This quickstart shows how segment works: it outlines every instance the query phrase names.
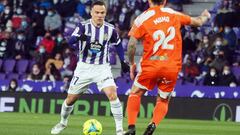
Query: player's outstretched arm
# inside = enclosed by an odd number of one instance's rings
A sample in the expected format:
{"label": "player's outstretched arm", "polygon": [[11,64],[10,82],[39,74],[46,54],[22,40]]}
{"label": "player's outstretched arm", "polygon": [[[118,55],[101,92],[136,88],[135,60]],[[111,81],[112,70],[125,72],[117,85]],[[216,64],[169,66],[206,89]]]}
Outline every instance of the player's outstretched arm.
{"label": "player's outstretched arm", "polygon": [[191,17],[191,24],[190,25],[198,27],[201,26],[208,21],[209,18],[210,20],[211,16],[211,15],[207,9],[205,9],[201,14],[200,16],[196,17]]}
{"label": "player's outstretched arm", "polygon": [[129,62],[131,67],[130,68],[130,78],[133,80],[135,76],[135,74],[134,74],[136,69],[136,65],[134,59],[134,57],[136,50],[137,39],[135,37],[131,36],[129,41],[128,44],[128,54]]}

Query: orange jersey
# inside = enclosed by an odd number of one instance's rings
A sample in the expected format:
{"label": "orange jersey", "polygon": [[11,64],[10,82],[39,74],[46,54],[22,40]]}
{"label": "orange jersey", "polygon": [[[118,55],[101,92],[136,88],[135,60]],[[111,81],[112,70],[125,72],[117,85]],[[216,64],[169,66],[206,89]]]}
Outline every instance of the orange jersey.
{"label": "orange jersey", "polygon": [[174,67],[180,69],[182,62],[182,39],[180,29],[182,25],[187,25],[191,23],[191,19],[190,16],[177,12],[169,8],[165,8],[161,6],[156,6],[150,8],[140,15],[136,19],[132,28],[129,33],[129,35],[134,37],[137,39],[142,40],[143,46],[144,46],[143,55],[141,63],[146,63],[154,61],[157,61],[153,64],[170,67]]}

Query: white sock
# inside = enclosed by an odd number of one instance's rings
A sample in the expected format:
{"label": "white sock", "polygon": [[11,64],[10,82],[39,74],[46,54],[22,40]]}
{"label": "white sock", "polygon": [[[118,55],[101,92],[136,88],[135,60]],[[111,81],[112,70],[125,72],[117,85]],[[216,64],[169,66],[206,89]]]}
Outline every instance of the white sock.
{"label": "white sock", "polygon": [[116,131],[123,130],[123,112],[121,103],[118,98],[116,100],[112,101],[110,101],[111,109],[111,111],[113,115],[115,121]]}
{"label": "white sock", "polygon": [[63,125],[67,125],[69,115],[70,115],[73,109],[73,105],[71,106],[67,106],[66,101],[67,100],[65,100],[62,105],[61,112],[61,119],[60,123],[65,124]]}

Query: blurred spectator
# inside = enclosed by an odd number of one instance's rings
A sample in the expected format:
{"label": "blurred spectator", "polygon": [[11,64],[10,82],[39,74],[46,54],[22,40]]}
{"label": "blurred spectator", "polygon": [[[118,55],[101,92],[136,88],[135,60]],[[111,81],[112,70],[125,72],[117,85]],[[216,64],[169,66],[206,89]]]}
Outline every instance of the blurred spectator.
{"label": "blurred spectator", "polygon": [[11,57],[15,59],[29,59],[30,56],[29,51],[30,43],[27,41],[25,33],[23,31],[19,31],[15,37],[10,44],[11,44]]}
{"label": "blurred spectator", "polygon": [[184,54],[187,53],[195,51],[197,49],[197,45],[196,34],[197,31],[193,30],[195,29],[189,29],[191,30],[187,30],[183,39],[183,52]]}
{"label": "blurred spectator", "polygon": [[217,13],[219,13],[217,14],[230,12],[234,9],[230,8],[233,6],[230,4],[230,0],[222,0],[221,6],[218,10]]}
{"label": "blurred spectator", "polygon": [[212,54],[214,47],[210,42],[209,40],[210,40],[208,36],[206,35],[204,35],[202,40],[199,44],[196,50],[196,53],[197,55],[201,60],[198,64],[203,61],[205,57],[212,56]]}
{"label": "blurred spectator", "polygon": [[47,54],[44,46],[42,45],[40,45],[38,50],[36,50],[32,52],[31,53],[31,57],[32,55],[34,62],[35,60],[37,64],[38,63],[41,65],[45,65],[46,60],[50,57],[49,54]]}
{"label": "blurred spectator", "polygon": [[67,92],[68,89],[70,85],[71,79],[71,77],[69,76],[64,76],[63,79],[64,84],[62,90],[61,88],[62,92]]}
{"label": "blurred spectator", "polygon": [[8,55],[10,50],[9,45],[9,44],[8,40],[4,39],[3,39],[1,40],[0,41],[0,59],[4,59],[10,57]]}
{"label": "blurred spectator", "polygon": [[46,16],[46,10],[44,8],[40,7],[39,10],[37,9],[34,10],[38,10],[38,12],[34,11],[36,12],[32,13],[31,20],[32,18],[32,26],[34,31],[34,35],[35,37],[40,36],[44,36],[45,32],[46,34],[44,27],[44,20]]}
{"label": "blurred spectator", "polygon": [[38,64],[34,64],[32,67],[32,69],[29,75],[27,76],[27,80],[40,81],[43,79],[43,74],[41,70],[39,65]]}
{"label": "blurred spectator", "polygon": [[77,64],[77,58],[75,54],[74,54],[70,48],[66,48],[63,53],[63,59],[64,63],[63,68],[61,71],[61,75],[63,79],[64,76],[72,76],[74,70]]}
{"label": "blurred spectator", "polygon": [[190,82],[194,82],[195,77],[199,75],[200,73],[200,71],[198,65],[190,58],[188,58],[186,62],[186,63],[183,64],[183,66],[182,70],[184,75],[183,79],[183,83],[186,81]]}
{"label": "blurred spectator", "polygon": [[55,36],[60,30],[61,32],[62,23],[61,16],[52,8],[50,8],[49,10],[48,8],[47,15],[44,20],[44,26],[45,30],[50,32],[51,34],[51,35]]}
{"label": "blurred spectator", "polygon": [[128,32],[127,31],[129,30],[130,26],[130,20],[131,18],[129,17],[130,15],[131,14],[125,4],[122,8],[118,18],[118,24],[120,31],[120,36],[122,37],[126,37]]}
{"label": "blurred spectator", "polygon": [[77,3],[76,11],[81,17],[85,18],[89,18],[89,16],[86,11],[85,8],[86,10],[86,6],[84,1],[86,0],[80,0],[78,4]]}
{"label": "blurred spectator", "polygon": [[12,79],[12,81],[11,79],[8,87],[8,91],[13,92],[21,91],[20,90],[18,86],[18,83],[16,79]]}
{"label": "blurred spectator", "polygon": [[31,2],[33,1],[31,0],[7,0],[8,5],[9,5],[15,9],[18,7],[24,7],[24,9],[22,10],[27,11],[29,7]]}
{"label": "blurred spectator", "polygon": [[[51,0],[40,0],[39,5],[39,6],[44,8],[47,9],[54,7],[53,6],[51,2]],[[54,0],[54,1],[55,1],[56,0]]]}
{"label": "blurred spectator", "polygon": [[227,58],[226,60],[225,55],[223,51],[219,51],[216,55],[214,59],[210,64],[210,66],[215,68],[218,72],[221,72],[225,64],[226,66],[228,63]]}
{"label": "blurred spectator", "polygon": [[[55,41],[54,41],[52,36],[51,33],[47,32],[46,33],[44,37],[43,37],[39,44],[39,46],[43,46],[45,50],[45,51],[48,55],[52,54],[53,50],[53,49],[55,46]],[[39,49],[40,48],[36,49],[39,50]]]}
{"label": "blurred spectator", "polygon": [[238,3],[237,5],[234,0],[234,3],[233,0],[223,0],[221,4],[220,3],[220,7],[217,12],[218,13],[215,20],[216,25],[221,26],[223,27],[227,25],[228,26],[234,27],[235,26],[239,26],[240,17],[239,16],[239,12],[237,7]]}
{"label": "blurred spectator", "polygon": [[230,67],[227,65],[225,65],[223,69],[221,75],[220,73],[219,84],[221,86],[225,86],[236,87],[237,85],[237,80],[233,73],[231,71]]}
{"label": "blurred spectator", "polygon": [[64,49],[68,47],[67,41],[65,40],[61,32],[59,32],[56,36],[55,41],[56,45],[55,45],[52,53],[54,54],[58,53],[62,53],[64,50]]}
{"label": "blurred spectator", "polygon": [[131,25],[135,22],[134,21],[137,17],[138,16],[142,13],[141,12],[139,9],[137,9],[133,12],[135,13],[131,16],[130,21],[130,25],[133,26]]}
{"label": "blurred spectator", "polygon": [[48,65],[53,64],[54,64],[55,68],[58,70],[62,69],[63,65],[63,62],[61,53],[56,53],[54,59],[51,58],[47,60],[46,64],[45,65],[46,70],[49,70],[49,67],[53,67]]}
{"label": "blurred spectator", "polygon": [[212,86],[218,86],[219,80],[219,78],[218,73],[216,69],[212,67],[213,68],[210,68],[209,72],[207,74],[204,79],[203,85]]}
{"label": "blurred spectator", "polygon": [[224,29],[223,37],[227,42],[227,46],[228,44],[229,49],[234,50],[237,48],[237,38],[236,34],[230,26],[225,26]]}
{"label": "blurred spectator", "polygon": [[16,30],[20,29],[22,22],[22,21],[27,19],[27,17],[24,13],[22,7],[18,7],[14,13],[11,19],[13,29]]}
{"label": "blurred spectator", "polygon": [[69,18],[69,17],[73,16],[73,15],[76,10],[77,1],[73,0],[62,0],[62,2],[60,2],[60,3],[56,5],[58,13],[62,16],[61,17],[65,18]]}
{"label": "blurred spectator", "polygon": [[0,5],[0,13],[1,15],[4,10],[4,6],[1,2]]}
{"label": "blurred spectator", "polygon": [[199,67],[200,73],[199,75],[195,77],[195,84],[198,85],[202,85],[203,81],[203,80],[208,72],[210,67],[209,64],[210,64],[212,60],[211,56],[205,57],[207,58],[201,58],[199,55],[197,58],[197,63]]}
{"label": "blurred spectator", "polygon": [[4,9],[3,13],[1,13],[0,18],[0,27],[4,29],[4,31],[7,27],[6,25],[9,19],[10,20],[11,20],[13,13],[11,10],[11,7],[10,6],[6,6]]}
{"label": "blurred spectator", "polygon": [[48,65],[46,68],[45,73],[43,76],[43,81],[60,81],[61,80],[61,76],[59,71],[53,63],[49,64]]}

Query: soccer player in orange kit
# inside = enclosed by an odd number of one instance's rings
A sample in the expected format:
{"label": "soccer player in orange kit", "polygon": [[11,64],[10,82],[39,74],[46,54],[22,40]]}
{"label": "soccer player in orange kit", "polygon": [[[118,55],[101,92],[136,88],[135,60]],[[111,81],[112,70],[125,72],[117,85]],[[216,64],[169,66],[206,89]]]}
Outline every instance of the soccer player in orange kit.
{"label": "soccer player in orange kit", "polygon": [[200,16],[196,17],[191,17],[187,15],[177,12],[170,8],[165,8],[166,0],[148,0],[150,8],[137,17],[129,33],[130,37],[128,45],[128,50],[129,62],[131,66],[130,75],[131,79],[134,79],[134,74],[136,67],[134,60],[135,51],[137,42],[141,41],[144,47],[143,51],[143,55],[140,64],[141,68],[134,81],[131,92],[128,99],[127,106],[128,126],[128,130],[124,135],[135,135],[136,133],[135,125],[140,108],[141,97],[145,92],[153,89],[156,84],[158,88],[158,93],[155,107],[153,111],[153,116],[151,121],[143,135],[152,135],[156,127],[167,114],[169,101],[172,92],[175,86],[177,79],[178,72],[181,70],[182,60],[182,39],[180,30],[181,26],[186,25],[197,26],[195,27],[202,26],[211,17],[210,13],[205,9]]}

